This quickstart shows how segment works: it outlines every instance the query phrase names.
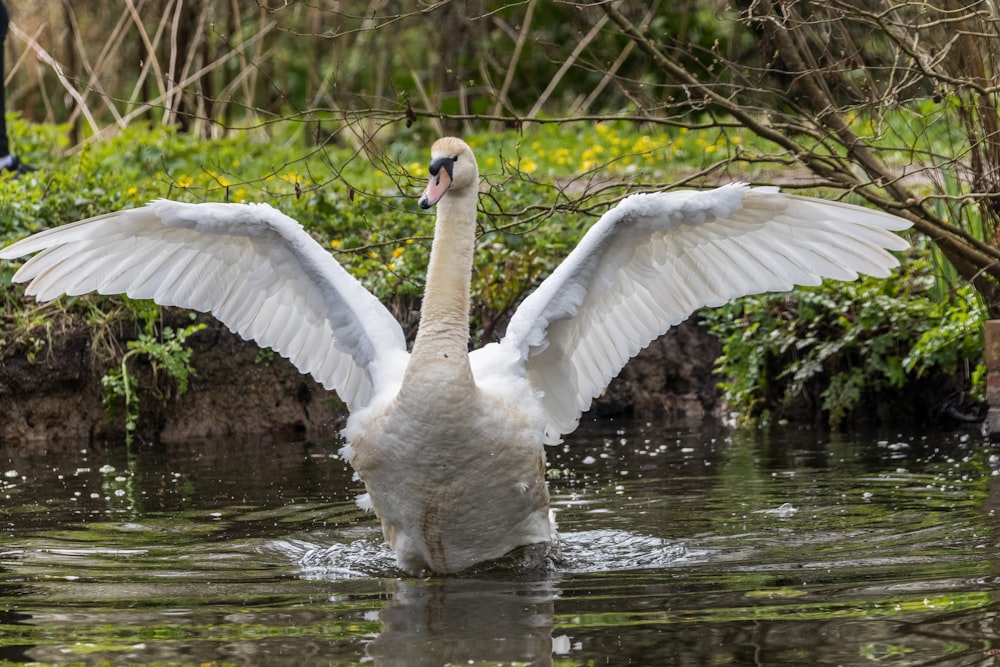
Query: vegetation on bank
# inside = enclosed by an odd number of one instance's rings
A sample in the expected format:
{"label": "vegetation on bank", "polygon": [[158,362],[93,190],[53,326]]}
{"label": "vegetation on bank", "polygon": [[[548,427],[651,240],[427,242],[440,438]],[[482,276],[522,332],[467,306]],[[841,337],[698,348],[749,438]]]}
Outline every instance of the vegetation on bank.
{"label": "vegetation on bank", "polygon": [[985,399],[985,369],[982,359],[984,310],[970,286],[959,287],[940,298],[936,295],[934,267],[925,248],[917,248],[908,253],[898,273],[886,281],[865,277],[853,283],[829,281],[818,287],[803,287],[789,294],[750,296],[701,313],[702,319],[723,343],[723,354],[717,362],[724,398],[740,420],[765,422],[783,416],[789,407],[807,393],[831,426],[837,427],[862,405],[886,409],[893,402],[884,398],[914,391],[913,383],[928,377],[937,382],[937,395],[932,407],[937,414],[921,415],[926,422],[947,413],[953,418],[975,419],[976,407]]}
{"label": "vegetation on bank", "polygon": [[[89,144],[55,160],[64,128],[13,122],[18,149],[25,161],[43,166],[40,171],[0,183],[0,245],[44,228],[165,197],[190,201],[269,202],[298,220],[380,299],[391,306],[412,335],[435,217],[414,204],[426,174],[427,130],[399,131],[391,140],[355,146],[337,137],[319,144],[303,129],[265,141],[240,137],[207,141],[161,128],[130,126],[113,138]],[[788,295],[751,297],[702,314],[702,319],[725,346],[719,369],[728,404],[743,419],[758,419],[781,414],[781,406],[802,391],[820,392],[822,410],[832,424],[840,423],[858,405],[886,387],[904,391],[910,381],[936,373],[961,374],[973,398],[982,396],[982,309],[972,289],[948,282],[946,265],[924,245],[917,245],[904,259],[904,270],[888,281],[864,279],[855,283],[831,282]],[[606,205],[630,191],[647,190],[705,169],[724,153],[768,150],[738,131],[713,128],[650,132],[624,123],[601,123],[587,127],[543,126],[524,133],[508,132],[467,136],[478,153],[484,185],[479,246],[474,269],[473,339],[495,339],[518,301],[552,270]],[[5,286],[0,304],[0,355],[24,354],[38,358],[55,330],[84,325],[94,331],[95,353],[107,370],[104,380],[108,408],[124,408],[125,422],[133,424],[140,406],[130,379],[130,364],[149,363],[175,378],[181,392],[192,369],[183,339],[194,330],[163,327],[158,307],[125,299],[90,296],[69,298],[38,306],[9,285],[16,265],[0,265],[0,283]],[[126,321],[141,335],[134,341],[119,340],[111,323]],[[718,175],[724,181],[743,177],[767,182],[766,172]]]}

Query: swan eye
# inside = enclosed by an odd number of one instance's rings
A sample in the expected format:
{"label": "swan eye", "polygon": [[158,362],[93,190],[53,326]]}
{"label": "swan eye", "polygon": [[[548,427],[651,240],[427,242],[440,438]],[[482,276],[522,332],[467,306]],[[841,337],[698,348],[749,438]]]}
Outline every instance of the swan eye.
{"label": "swan eye", "polygon": [[453,166],[456,158],[450,157],[443,157],[432,160],[429,166],[429,172],[432,177],[438,176],[440,170],[443,166],[448,175],[449,179],[452,177]]}

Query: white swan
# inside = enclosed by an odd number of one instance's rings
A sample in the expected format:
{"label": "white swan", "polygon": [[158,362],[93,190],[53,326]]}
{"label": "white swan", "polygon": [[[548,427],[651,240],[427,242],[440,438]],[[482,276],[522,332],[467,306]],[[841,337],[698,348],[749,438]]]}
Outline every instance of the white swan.
{"label": "white swan", "polygon": [[400,567],[407,572],[454,572],[504,555],[522,545],[547,544],[554,536],[545,477],[545,448],[576,427],[580,417],[632,355],[700,307],[720,305],[737,296],[819,283],[823,276],[852,281],[859,271],[882,278],[898,262],[887,250],[904,250],[908,244],[893,232],[910,226],[900,218],[858,207],[781,194],[775,189],[733,184],[713,190],[632,195],[601,217],[564,261],[517,309],[502,340],[468,354],[471,269],[475,244],[479,177],[472,149],[458,138],[443,138],[432,146],[429,185],[419,201],[424,209],[437,204],[437,219],[419,328],[412,352],[407,352],[403,331],[392,315],[293,220],[266,205],[188,204],[163,200],[44,231],[0,250],[5,260],[36,252],[13,276],[40,300],[95,291],[211,312],[234,331],[289,358],[296,367],[337,392],[351,410],[343,453],[358,473]]}

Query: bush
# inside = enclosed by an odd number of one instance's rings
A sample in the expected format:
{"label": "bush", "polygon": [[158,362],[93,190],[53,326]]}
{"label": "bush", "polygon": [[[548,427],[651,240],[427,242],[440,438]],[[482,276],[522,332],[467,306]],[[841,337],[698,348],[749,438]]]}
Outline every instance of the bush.
{"label": "bush", "polygon": [[826,281],[820,287],[799,289],[787,295],[758,295],[735,301],[721,308],[702,312],[702,319],[723,343],[723,354],[717,365],[726,402],[739,421],[750,422],[781,418],[792,402],[809,392],[819,397],[819,406],[832,427],[839,426],[859,405],[878,405],[881,392],[909,388],[920,378],[960,375],[969,386],[969,400],[980,401],[984,398],[983,333],[984,310],[974,291],[968,285],[954,289],[941,300],[937,299],[934,265],[926,248],[916,248],[893,277],[881,280],[866,277],[855,282]]}

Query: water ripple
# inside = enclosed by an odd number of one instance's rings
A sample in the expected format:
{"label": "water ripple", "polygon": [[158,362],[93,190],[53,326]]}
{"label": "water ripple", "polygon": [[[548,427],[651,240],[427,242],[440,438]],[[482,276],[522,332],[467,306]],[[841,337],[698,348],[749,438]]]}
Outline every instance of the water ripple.
{"label": "water ripple", "polygon": [[623,571],[641,569],[668,567],[694,555],[683,545],[660,538],[612,529],[600,529],[584,531],[562,533],[554,551],[558,569],[565,572]]}

